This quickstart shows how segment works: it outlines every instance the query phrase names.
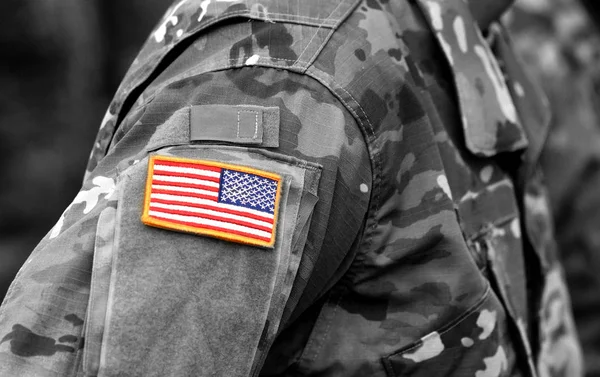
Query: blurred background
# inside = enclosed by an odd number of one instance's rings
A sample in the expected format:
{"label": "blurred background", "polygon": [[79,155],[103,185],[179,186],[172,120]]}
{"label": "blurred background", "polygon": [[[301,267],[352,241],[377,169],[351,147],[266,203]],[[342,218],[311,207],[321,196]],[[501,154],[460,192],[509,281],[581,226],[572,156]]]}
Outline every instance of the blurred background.
{"label": "blurred background", "polygon": [[0,187],[0,298],[4,296],[10,282],[35,245],[50,229],[79,190],[87,161],[95,136],[106,109],[122,77],[151,30],[170,4],[172,0],[5,0],[0,2],[0,14],[6,15],[0,25],[0,169],[3,173],[3,183]]}
{"label": "blurred background", "polygon": [[555,223],[555,230],[559,251],[564,267],[573,305],[573,311],[584,352],[588,377],[600,377],[600,32],[600,2],[596,0],[517,0],[515,10],[506,17],[513,36],[515,47],[531,73],[536,76],[548,95],[553,113],[551,128],[541,160],[550,196]]}
{"label": "blurred background", "polygon": [[[52,226],[78,191],[94,138],[107,106],[120,81],[144,40],[172,0],[5,0],[0,3],[0,14],[7,15],[0,25],[0,163],[3,179],[0,189],[0,300],[4,295],[13,277],[37,243]],[[571,290],[576,318],[587,355],[589,376],[600,376],[600,202],[600,33],[600,3],[596,0],[516,0],[516,7],[506,18],[514,37],[514,44],[532,74],[536,76],[548,94],[554,111],[552,129],[542,160],[550,191],[556,222],[556,231]]]}

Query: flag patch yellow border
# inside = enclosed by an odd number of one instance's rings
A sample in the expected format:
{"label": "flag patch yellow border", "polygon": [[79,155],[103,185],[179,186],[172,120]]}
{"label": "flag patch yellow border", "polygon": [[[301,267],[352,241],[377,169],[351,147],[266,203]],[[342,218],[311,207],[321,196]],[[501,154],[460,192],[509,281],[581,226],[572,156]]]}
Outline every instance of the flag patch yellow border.
{"label": "flag patch yellow border", "polygon": [[282,179],[281,175],[253,168],[215,161],[156,155],[149,157],[143,212],[140,221],[149,226],[170,230],[207,236],[238,243],[269,248],[273,248],[275,243]]}

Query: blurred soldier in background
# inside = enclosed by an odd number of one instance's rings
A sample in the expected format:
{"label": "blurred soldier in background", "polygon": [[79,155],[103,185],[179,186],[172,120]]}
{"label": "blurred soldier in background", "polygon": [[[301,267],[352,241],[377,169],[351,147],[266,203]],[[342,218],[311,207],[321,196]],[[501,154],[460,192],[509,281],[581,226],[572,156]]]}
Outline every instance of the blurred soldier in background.
{"label": "blurred soldier in background", "polygon": [[530,69],[542,83],[549,97],[553,113],[552,128],[541,160],[548,186],[554,214],[556,231],[560,255],[563,261],[572,298],[574,313],[585,355],[588,376],[600,377],[600,34],[597,29],[599,2],[587,1],[582,3],[574,0],[520,0],[510,20],[516,47]]}
{"label": "blurred soldier in background", "polygon": [[0,309],[0,374],[8,376],[66,375],[91,376],[256,376],[311,375],[345,377],[424,376],[581,376],[582,364],[561,268],[558,263],[547,199],[537,164],[548,126],[548,104],[518,63],[499,19],[510,5],[508,0],[325,1],[287,0],[241,1],[225,0],[179,0],[167,12],[132,65],[102,122],[82,189],[23,266]]}

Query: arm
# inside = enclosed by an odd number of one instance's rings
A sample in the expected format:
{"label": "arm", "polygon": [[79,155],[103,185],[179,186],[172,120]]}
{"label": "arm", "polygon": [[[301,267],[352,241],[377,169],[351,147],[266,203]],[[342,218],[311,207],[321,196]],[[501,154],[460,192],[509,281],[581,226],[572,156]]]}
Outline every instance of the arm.
{"label": "arm", "polygon": [[[370,167],[363,139],[351,116],[318,82],[303,75],[267,68],[228,69],[227,62],[220,68],[207,63],[235,52],[235,41],[205,36],[186,49],[141,96],[121,122],[108,154],[90,171],[82,189],[48,236],[40,243],[13,284],[0,313],[0,372],[15,375],[65,375],[74,368],[92,375],[166,375],[176,370],[185,375],[248,375],[259,368],[277,333],[322,295],[344,269],[362,225],[369,199]],[[253,244],[232,231],[195,232],[174,222],[157,224],[142,218],[145,208],[158,204],[145,195],[158,175],[149,172],[151,155],[161,159],[185,159],[185,164],[202,164],[277,179],[279,193],[273,200],[273,244]],[[167,203],[177,216],[191,217],[193,206]],[[232,27],[231,38],[236,40],[246,38],[247,24]]]}

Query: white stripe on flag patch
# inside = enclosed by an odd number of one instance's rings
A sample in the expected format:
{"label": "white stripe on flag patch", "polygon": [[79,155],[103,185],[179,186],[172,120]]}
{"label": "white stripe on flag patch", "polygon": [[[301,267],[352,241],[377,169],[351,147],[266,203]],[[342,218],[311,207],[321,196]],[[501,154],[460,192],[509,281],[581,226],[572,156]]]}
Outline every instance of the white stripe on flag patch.
{"label": "white stripe on flag patch", "polygon": [[208,195],[213,193],[214,192],[200,189],[185,187],[171,186],[161,185],[157,185],[153,184],[152,187],[153,190],[166,190],[175,191],[183,193],[202,194]]}
{"label": "white stripe on flag patch", "polygon": [[243,221],[260,226],[272,229],[273,225],[272,223],[242,216],[211,210],[181,205],[176,205],[160,203],[151,203],[149,208],[155,208],[156,211],[160,211],[158,208],[166,209],[167,210],[192,212],[200,214],[204,214],[222,218],[225,219],[230,219],[234,220]]}
{"label": "white stripe on flag patch", "polygon": [[266,238],[271,238],[271,233],[247,227],[229,223],[225,222],[189,216],[178,215],[174,214],[169,214],[150,210],[149,215],[154,217],[193,223],[201,225],[216,227],[220,228],[224,230],[231,230],[245,233],[255,235],[259,237]]}
{"label": "white stripe on flag patch", "polygon": [[[152,188],[156,190],[168,190],[172,191],[181,192],[181,195],[187,197],[185,194],[196,194],[214,197],[215,199],[218,198],[218,191],[211,191],[199,189],[195,189],[185,188],[173,186],[161,186],[153,185]],[[156,187],[166,187],[164,188],[158,188]],[[193,197],[194,196],[190,196],[188,197]]]}
{"label": "white stripe on flag patch", "polygon": [[190,184],[203,185],[213,187],[217,189],[219,188],[219,184],[215,182],[199,179],[185,177],[167,176],[159,175],[155,175],[153,178],[154,181],[160,181],[178,183],[185,183]]}
{"label": "white stripe on flag patch", "polygon": [[221,203],[211,200],[199,198],[183,196],[172,195],[166,194],[156,194],[151,194],[151,199],[158,199],[170,201],[174,201],[184,203],[198,204],[209,205],[215,208],[222,208],[231,210],[236,211],[244,212],[267,219],[274,219],[274,215],[267,213],[243,207],[227,204]]}
{"label": "white stripe on flag patch", "polygon": [[221,173],[212,171],[193,168],[169,166],[165,165],[155,164],[153,169],[156,171],[161,171],[175,173],[194,174],[199,175],[203,175],[208,177],[219,178]]}

